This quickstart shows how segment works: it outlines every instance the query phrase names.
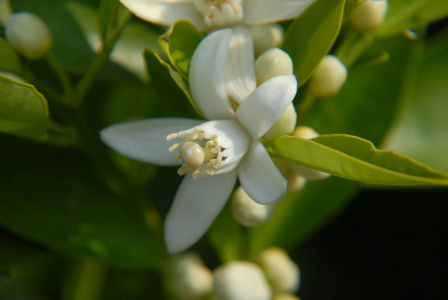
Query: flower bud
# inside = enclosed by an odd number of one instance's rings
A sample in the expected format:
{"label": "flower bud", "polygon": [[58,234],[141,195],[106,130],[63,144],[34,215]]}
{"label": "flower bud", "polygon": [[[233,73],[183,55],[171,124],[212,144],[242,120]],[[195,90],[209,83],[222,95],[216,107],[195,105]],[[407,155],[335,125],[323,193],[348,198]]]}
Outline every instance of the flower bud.
{"label": "flower bud", "polygon": [[288,255],[285,250],[275,247],[271,247],[262,251],[259,258],[260,265],[265,273],[267,279],[274,291],[275,292],[280,292],[293,293],[298,290],[300,282],[300,272],[297,265]]}
{"label": "flower bud", "polygon": [[349,19],[350,24],[356,29],[360,31],[368,31],[373,30],[377,28],[383,24],[387,11],[388,4],[387,0],[366,0],[358,5],[350,12]]}
{"label": "flower bud", "polygon": [[279,158],[274,157],[273,160],[278,169],[281,173],[284,178],[288,181],[287,190],[289,192],[296,192],[302,189],[306,183],[306,179],[295,171],[294,167],[295,163]]}
{"label": "flower bud", "polygon": [[213,292],[217,300],[271,300],[272,293],[268,283],[261,269],[252,263],[240,261],[235,261],[221,266],[214,271]]}
{"label": "flower bud", "polygon": [[268,49],[274,47],[278,47],[282,44],[284,35],[284,31],[282,27],[276,23],[272,23],[274,24],[257,25],[249,27],[253,38],[255,54],[257,57]]}
{"label": "flower bud", "polygon": [[[328,178],[330,174],[316,170],[297,164],[293,164],[292,167],[295,173],[300,175],[304,177],[309,180],[320,180]],[[292,136],[295,136],[307,139],[311,139],[316,137],[320,135],[310,127],[303,126],[299,126],[292,134]]]}
{"label": "flower bud", "polygon": [[236,190],[232,198],[232,213],[235,219],[241,224],[248,227],[252,227],[260,225],[270,219],[275,211],[275,204],[266,205],[262,205],[257,203],[250,198],[241,186],[236,189]]}
{"label": "flower bud", "polygon": [[255,62],[255,68],[257,80],[257,84],[260,85],[264,82],[276,76],[281,75],[289,75],[293,73],[293,65],[291,57],[284,51],[278,48],[270,48],[258,57]]}
{"label": "flower bud", "polygon": [[9,16],[5,29],[5,38],[7,41],[15,50],[29,59],[38,59],[44,56],[50,49],[53,43],[51,32],[42,19],[35,15],[29,12],[18,12]]}
{"label": "flower bud", "polygon": [[286,110],[282,116],[268,131],[264,136],[267,140],[271,141],[282,135],[286,135],[292,133],[296,125],[297,117],[297,115],[293,104],[291,103]]}
{"label": "flower bud", "polygon": [[334,95],[338,93],[340,89],[345,82],[347,77],[347,69],[343,63],[335,56],[331,55],[326,55],[319,64],[311,80],[310,85],[310,89],[313,94],[318,97],[329,97]]}
{"label": "flower bud", "polygon": [[299,300],[301,299],[292,294],[288,293],[276,293],[273,300]]}
{"label": "flower bud", "polygon": [[211,294],[213,278],[211,271],[202,264],[202,262],[198,256],[191,253],[185,253],[185,254],[174,256],[170,264],[170,277],[167,278],[166,283],[167,290],[175,297],[182,300],[192,300],[201,299],[210,294]]}

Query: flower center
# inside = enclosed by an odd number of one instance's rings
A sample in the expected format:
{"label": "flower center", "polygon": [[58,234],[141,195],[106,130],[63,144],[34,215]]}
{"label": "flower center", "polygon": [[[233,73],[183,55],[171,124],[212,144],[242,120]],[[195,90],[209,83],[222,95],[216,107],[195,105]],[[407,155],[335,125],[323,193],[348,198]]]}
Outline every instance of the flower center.
{"label": "flower center", "polygon": [[190,172],[192,174],[193,180],[197,179],[200,175],[205,175],[212,176],[216,171],[220,167],[224,164],[223,149],[218,143],[218,139],[216,135],[207,138],[200,127],[194,127],[196,128],[171,134],[166,137],[168,141],[179,139],[179,142],[172,145],[168,150],[171,152],[180,149],[175,159],[183,161],[183,165],[178,169],[178,174],[182,176]]}
{"label": "flower center", "polygon": [[242,4],[243,0],[194,0],[194,3],[197,9],[204,17],[204,22],[208,27],[213,28],[225,27],[241,22],[243,19],[243,9]]}

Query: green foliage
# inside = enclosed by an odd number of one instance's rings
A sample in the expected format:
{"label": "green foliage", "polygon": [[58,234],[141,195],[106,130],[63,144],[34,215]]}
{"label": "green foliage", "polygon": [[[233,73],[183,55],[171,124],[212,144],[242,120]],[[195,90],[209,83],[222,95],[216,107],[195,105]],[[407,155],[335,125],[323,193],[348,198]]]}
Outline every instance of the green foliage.
{"label": "green foliage", "polygon": [[[150,50],[146,50],[144,54],[147,64],[147,66],[151,76],[151,82],[154,87],[157,87],[157,93],[159,93],[159,97],[164,100],[171,99],[172,103],[188,99],[191,105],[199,116],[200,113],[191,97],[187,83],[180,73],[175,70],[167,63],[162,60],[160,56]],[[187,115],[192,115],[191,113],[187,113]],[[184,93],[180,93],[181,90]]]}
{"label": "green foliage", "polygon": [[16,74],[20,74],[21,70],[21,66],[19,58],[12,47],[7,43],[4,39],[0,38],[0,72],[2,71],[6,71],[11,72]]}
{"label": "green foliage", "polygon": [[98,18],[98,31],[100,32],[103,42],[107,40],[110,34],[118,30],[123,21],[127,18],[129,14],[128,10],[124,8],[118,0],[102,0],[99,5]]}
{"label": "green foliage", "polygon": [[376,32],[379,36],[384,37],[399,34],[408,29],[418,29],[422,28],[429,23],[436,21],[448,15],[448,2],[444,0],[394,0],[389,2],[389,6],[387,16],[384,24]]}
{"label": "green foliage", "polygon": [[0,76],[0,131],[6,133],[37,140],[44,140],[48,124],[48,109],[46,100],[33,86],[15,81],[1,75]]}
{"label": "green foliage", "polygon": [[3,162],[3,171],[0,175],[0,188],[2,192],[2,200],[0,204],[0,223],[8,229],[29,239],[66,254],[96,257],[115,265],[138,267],[158,267],[164,254],[161,238],[149,222],[156,222],[151,217],[116,195],[102,183],[94,178],[95,173],[84,158],[70,151],[56,151],[49,147],[20,143],[12,139],[3,142],[1,155],[9,159]]}
{"label": "green foliage", "polygon": [[443,171],[448,172],[448,162],[447,157],[448,143],[447,120],[446,112],[448,111],[448,104],[447,100],[448,88],[447,81],[448,83],[448,55],[447,30],[433,37],[431,44],[427,44],[425,55],[418,69],[418,84],[409,87],[409,98],[400,117],[399,121],[393,129],[389,137],[385,146],[388,149],[393,149],[398,152],[423,162],[433,167]]}
{"label": "green foliage", "polygon": [[190,61],[194,51],[204,35],[197,30],[192,24],[186,21],[176,21],[164,35],[159,38],[159,42],[161,47],[168,57],[171,63],[178,72],[188,81],[188,73]]}
{"label": "green foliage", "polygon": [[328,0],[326,1],[317,1],[313,4],[291,24],[286,33],[284,42],[283,49],[290,54],[294,64],[294,72],[297,78],[299,87],[307,81],[323,57],[327,54],[334,42],[339,32],[343,16],[345,0]]}
{"label": "green foliage", "polygon": [[346,135],[336,135],[323,135],[311,140],[295,137],[281,137],[276,140],[274,154],[278,156],[321,171],[340,177],[366,183],[386,185],[448,185],[448,174],[443,174],[411,159],[400,155],[392,151],[388,151],[375,149],[374,145],[370,142],[357,137]]}
{"label": "green foliage", "polygon": [[[338,95],[327,99],[318,99],[308,111],[298,115],[300,125],[310,126],[320,133],[347,133],[367,138],[377,144],[381,144],[384,136],[393,122],[402,101],[403,91],[413,84],[409,77],[413,78],[414,69],[409,67],[418,62],[420,45],[408,41],[401,37],[378,41],[369,49],[368,53],[377,53],[380,49],[390,54],[390,60],[386,63],[371,65],[350,70],[347,82]],[[345,207],[359,188],[358,183],[337,178],[331,178],[326,180],[315,182],[308,182],[300,192],[289,195],[282,202],[278,203],[276,212],[269,222],[252,230],[251,235],[251,251],[256,252],[267,246],[274,245],[285,247],[292,247],[303,241],[327,222]]]}

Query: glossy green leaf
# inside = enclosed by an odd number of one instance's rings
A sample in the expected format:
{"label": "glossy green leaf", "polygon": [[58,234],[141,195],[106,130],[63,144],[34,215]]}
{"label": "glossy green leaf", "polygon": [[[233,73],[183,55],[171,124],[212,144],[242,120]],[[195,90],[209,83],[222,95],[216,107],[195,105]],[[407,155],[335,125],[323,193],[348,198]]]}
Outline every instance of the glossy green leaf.
{"label": "glossy green leaf", "polygon": [[392,1],[389,1],[388,11],[385,22],[376,32],[377,35],[382,37],[400,34],[407,29],[417,29],[430,23],[448,16],[448,2],[445,0],[396,0]]}
{"label": "glossy green leaf", "polygon": [[48,124],[48,107],[45,99],[33,86],[15,81],[0,75],[0,130],[1,132],[37,140],[42,140],[45,136]]}
{"label": "glossy green leaf", "polygon": [[21,73],[21,67],[19,58],[12,47],[2,38],[0,38],[0,72],[4,71],[11,72],[17,74]]}
{"label": "glossy green leaf", "polygon": [[[155,53],[147,49],[144,54],[151,77],[151,82],[154,87],[157,87],[157,92],[163,99],[172,99],[176,101],[188,100],[199,116],[200,113],[191,97],[187,83],[180,73],[173,69],[169,64],[165,62]],[[191,116],[191,113],[186,114]],[[182,91],[182,93],[178,92]]]}
{"label": "glossy green leaf", "polygon": [[291,24],[286,33],[284,42],[283,49],[290,54],[294,64],[294,72],[297,78],[299,87],[304,84],[311,75],[323,57],[327,54],[334,42],[339,32],[343,16],[345,0],[328,0],[324,1],[317,1],[313,4]]}
{"label": "glossy green leaf", "polygon": [[130,202],[118,197],[97,179],[98,175],[85,158],[71,151],[61,151],[24,141],[20,142],[10,138],[2,141],[1,156],[9,159],[2,161],[2,171],[0,175],[0,189],[2,193],[2,201],[0,201],[0,224],[16,234],[60,252],[72,255],[81,255],[100,259],[115,265],[135,267],[158,267],[165,254],[161,235],[150,223],[155,222],[138,207],[133,206]]}
{"label": "glossy green leaf", "polygon": [[288,160],[340,177],[348,179],[372,184],[389,185],[448,185],[448,175],[430,168],[414,160],[391,151],[376,149],[371,142],[354,136],[334,134],[336,135],[322,135],[316,138],[309,140],[297,137],[280,137],[275,142],[275,155]]}
{"label": "glossy green leaf", "polygon": [[[387,51],[391,58],[385,63],[356,68],[349,71],[347,82],[338,95],[327,99],[318,99],[306,114],[298,115],[300,125],[310,126],[320,133],[346,133],[363,137],[368,139],[379,145],[394,119],[406,90],[415,83],[411,79],[415,70],[409,67],[418,65],[421,45],[407,40],[401,37],[378,41],[373,45],[368,54],[380,51]],[[359,188],[359,183],[338,178],[330,178],[322,181],[308,182],[302,191],[289,195],[284,200],[277,204],[277,209],[272,219],[265,224],[251,230],[251,252],[256,252],[268,246],[275,245],[283,247],[292,247],[303,241],[326,223],[345,207]]]}
{"label": "glossy green leaf", "polygon": [[194,51],[204,36],[201,32],[199,32],[190,22],[181,20],[173,24],[170,28],[159,40],[160,45],[169,58],[170,62],[179,73],[188,81],[188,73],[190,61]]}
{"label": "glossy green leaf", "polygon": [[447,157],[448,149],[448,120],[447,116],[448,106],[448,71],[448,39],[448,31],[437,36],[434,36],[434,43],[444,43],[441,46],[435,45],[437,49],[425,56],[418,70],[418,83],[411,87],[409,100],[406,104],[403,112],[399,120],[389,136],[385,148],[395,150],[443,171],[448,172],[448,161]]}

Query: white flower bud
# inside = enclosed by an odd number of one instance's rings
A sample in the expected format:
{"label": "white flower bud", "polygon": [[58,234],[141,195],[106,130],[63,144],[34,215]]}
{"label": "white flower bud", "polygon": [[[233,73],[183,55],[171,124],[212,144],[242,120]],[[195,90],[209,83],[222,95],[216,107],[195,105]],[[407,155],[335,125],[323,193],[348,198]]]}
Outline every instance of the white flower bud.
{"label": "white flower bud", "polygon": [[297,114],[295,110],[294,105],[291,103],[286,110],[280,119],[275,123],[274,124],[264,136],[267,140],[271,141],[282,135],[286,135],[292,133],[296,125],[297,118]]}
{"label": "white flower bud", "polygon": [[276,293],[273,300],[299,300],[301,299],[292,294],[288,293]]}
{"label": "white flower bud", "polygon": [[257,57],[268,49],[274,47],[278,47],[283,43],[284,32],[283,27],[276,23],[271,24],[259,25],[251,26],[249,27],[253,38],[255,54]]}
{"label": "white flower bud", "polygon": [[235,261],[221,266],[214,271],[214,278],[213,287],[214,295],[217,300],[271,300],[272,293],[268,283],[261,269],[252,263],[240,261]]}
{"label": "white flower bud", "polygon": [[236,189],[236,190],[232,198],[232,213],[234,217],[237,221],[243,225],[248,227],[252,227],[260,225],[270,219],[275,211],[275,204],[266,205],[262,205],[257,203],[250,198],[241,186]]}
{"label": "white flower bud", "polygon": [[289,161],[279,158],[275,158],[274,156],[273,160],[278,169],[286,180],[288,181],[287,190],[289,192],[296,192],[302,189],[306,183],[306,179],[295,171],[294,166],[295,164]]}
{"label": "white flower bud", "polygon": [[284,51],[278,48],[271,48],[263,53],[256,59],[255,64],[255,68],[257,80],[257,84],[260,85],[264,82],[276,76],[281,75],[289,75],[293,73],[293,65],[291,57]]}
{"label": "white flower bud", "polygon": [[210,294],[211,294],[212,288],[213,276],[211,270],[204,266],[198,256],[190,253],[186,253],[184,254],[173,257],[170,266],[170,275],[166,280],[166,286],[168,291],[176,298],[182,300],[192,300],[201,299]]}
{"label": "white flower bud", "polygon": [[288,255],[285,250],[275,247],[265,249],[261,252],[259,260],[260,265],[265,273],[266,277],[273,288],[274,292],[280,292],[293,293],[298,290],[300,282],[300,272],[297,265]]}
{"label": "white flower bud", "polygon": [[313,94],[318,97],[329,97],[337,94],[345,82],[347,77],[347,69],[343,63],[335,56],[331,55],[326,55],[319,64],[311,80],[310,85],[310,89]]}
{"label": "white flower bud", "polygon": [[[328,178],[330,174],[316,170],[297,164],[293,164],[292,167],[295,173],[300,175],[304,177],[309,180],[320,180]],[[299,126],[292,134],[292,136],[295,136],[307,139],[311,139],[316,137],[320,135],[310,127],[303,126]]]}
{"label": "white flower bud", "polygon": [[377,28],[383,24],[387,11],[388,4],[387,0],[366,0],[358,5],[350,12],[349,19],[350,24],[356,29],[360,31],[368,31],[373,30]]}
{"label": "white flower bud", "polygon": [[18,12],[9,16],[5,29],[5,38],[10,45],[19,53],[30,59],[38,59],[44,56],[50,49],[53,43],[51,32],[42,19],[35,15],[29,12]]}

